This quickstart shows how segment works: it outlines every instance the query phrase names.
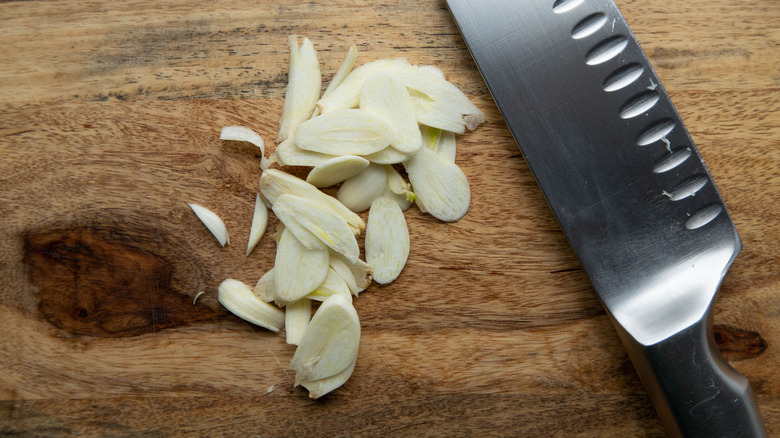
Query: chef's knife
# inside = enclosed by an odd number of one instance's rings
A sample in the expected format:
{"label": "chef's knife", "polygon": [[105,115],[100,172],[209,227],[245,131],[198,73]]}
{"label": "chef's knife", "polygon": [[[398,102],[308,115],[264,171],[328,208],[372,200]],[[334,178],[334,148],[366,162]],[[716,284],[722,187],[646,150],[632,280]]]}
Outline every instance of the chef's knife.
{"label": "chef's knife", "polygon": [[716,348],[712,331],[712,304],[721,281],[741,247],[740,239],[709,173],[676,110],[613,0],[446,0],[450,10],[506,122],[616,328],[668,432],[673,436],[703,437],[766,436],[749,382],[723,360]]}

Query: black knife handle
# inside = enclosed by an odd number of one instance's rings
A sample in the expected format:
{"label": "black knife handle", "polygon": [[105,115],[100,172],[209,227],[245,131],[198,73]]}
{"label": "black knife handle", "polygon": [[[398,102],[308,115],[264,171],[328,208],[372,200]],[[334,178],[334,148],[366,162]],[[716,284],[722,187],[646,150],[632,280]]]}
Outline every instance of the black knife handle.
{"label": "black knife handle", "polygon": [[707,314],[700,321],[670,337],[653,345],[642,345],[616,324],[620,336],[644,384],[665,428],[670,436],[711,438],[720,437],[766,437],[767,433],[762,422],[756,400],[747,379],[730,366],[717,350],[712,329],[711,314]]}

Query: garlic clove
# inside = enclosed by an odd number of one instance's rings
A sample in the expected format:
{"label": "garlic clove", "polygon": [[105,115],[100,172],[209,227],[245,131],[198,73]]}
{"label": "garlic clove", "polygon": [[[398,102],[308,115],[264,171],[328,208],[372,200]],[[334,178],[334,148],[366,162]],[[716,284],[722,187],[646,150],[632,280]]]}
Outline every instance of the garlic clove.
{"label": "garlic clove", "polygon": [[218,288],[218,300],[225,308],[238,317],[256,325],[263,327],[272,331],[277,332],[284,326],[285,318],[284,312],[273,305],[265,302],[261,300],[256,296],[251,287],[238,280],[232,279],[227,279],[222,282]]}
{"label": "garlic clove", "polygon": [[281,171],[274,169],[269,169],[261,175],[259,184],[262,195],[273,204],[280,194],[290,194],[306,198],[323,204],[330,208],[347,221],[354,235],[359,234],[365,227],[365,222],[356,214],[336,199],[322,192],[314,186],[301,179]]}
{"label": "garlic clove", "polygon": [[361,90],[359,104],[361,109],[381,119],[390,129],[392,133],[391,146],[403,154],[415,154],[422,146],[422,138],[415,114],[415,107],[408,91],[404,84],[389,73],[380,71],[369,76]]}
{"label": "garlic clove", "polygon": [[375,116],[359,109],[343,109],[320,115],[301,123],[296,132],[295,143],[301,149],[332,155],[367,155],[381,150],[388,146],[392,139],[392,133],[390,129],[382,120]]}
{"label": "garlic clove", "polygon": [[275,301],[280,305],[286,305],[302,298],[317,288],[324,280],[328,272],[329,260],[329,253],[327,248],[315,249],[309,249],[299,242],[288,227],[282,234],[277,250],[273,271]]}
{"label": "garlic clove", "polygon": [[374,199],[382,195],[387,184],[387,176],[383,166],[375,164],[371,164],[355,176],[344,181],[337,192],[336,197],[341,203],[354,212],[362,212],[369,208]]}
{"label": "garlic clove", "polygon": [[217,239],[222,247],[229,243],[229,237],[228,232],[224,223],[219,216],[210,210],[197,204],[191,203],[187,203],[196,215],[201,221]]}
{"label": "garlic clove", "polygon": [[408,175],[418,201],[423,204],[426,211],[438,219],[448,222],[456,221],[464,216],[468,210],[470,203],[470,188],[466,177],[458,166],[445,160],[428,148],[423,148],[413,158],[404,163]]}
{"label": "garlic clove", "polygon": [[360,325],[358,316],[353,306],[347,299],[340,295],[333,295],[326,299],[315,313],[293,356],[290,366],[296,373],[295,380],[296,384],[305,381],[313,381],[333,376],[348,368],[357,356],[360,337]]}
{"label": "garlic clove", "polygon": [[355,357],[350,365],[342,371],[332,376],[326,378],[310,381],[312,380],[305,380],[298,382],[299,385],[305,387],[309,392],[309,398],[316,399],[342,386],[351,376],[355,368],[357,357]]}
{"label": "garlic clove", "polygon": [[355,69],[345,77],[343,81],[337,86],[327,96],[323,96],[317,104],[322,114],[325,114],[337,110],[358,107],[360,92],[367,78],[377,71],[387,71],[392,73],[404,71],[413,68],[405,58],[399,58],[397,59],[383,59],[367,63]]}
{"label": "garlic clove", "polygon": [[260,149],[261,161],[261,169],[264,170],[270,164],[263,153],[265,153],[264,142],[261,136],[251,129],[243,126],[228,126],[221,129],[220,140],[237,141],[241,141],[248,142],[256,146]]}
{"label": "garlic clove", "polygon": [[311,316],[311,300],[304,298],[292,303],[288,304],[285,309],[285,320],[286,342],[292,345],[298,345],[304,334],[309,324]]}
{"label": "garlic clove", "polygon": [[253,289],[253,291],[257,297],[261,300],[265,302],[270,302],[274,301],[275,297],[274,281],[273,274],[273,268],[263,274],[260,278]]}
{"label": "garlic clove", "polygon": [[289,35],[288,40],[288,46],[290,53],[288,80],[278,136],[276,141],[281,142],[291,137],[299,125],[311,115],[320,96],[321,86],[321,73],[316,51],[308,38],[304,38],[299,49],[296,35]]}
{"label": "garlic clove", "polygon": [[456,138],[455,133],[448,131],[444,131],[440,129],[429,127],[424,125],[420,125],[424,146],[436,152],[441,157],[450,163],[454,163],[456,158]]}
{"label": "garlic clove", "polygon": [[332,158],[316,165],[308,174],[306,181],[318,188],[330,187],[355,175],[365,168],[369,165],[369,161],[362,157],[347,155]]}
{"label": "garlic clove", "polygon": [[312,300],[323,301],[332,295],[341,295],[348,299],[351,303],[352,299],[351,290],[344,279],[331,267],[323,283],[319,286],[311,293],[306,296],[308,298]]}
{"label": "garlic clove", "polygon": [[409,253],[410,246],[408,228],[402,211],[395,201],[386,197],[380,197],[371,204],[366,230],[365,241],[366,260],[373,270],[373,278],[377,283],[386,284],[395,280],[405,266]]}
{"label": "garlic clove", "polygon": [[341,254],[331,251],[329,262],[330,266],[346,283],[353,295],[357,297],[359,293],[365,290],[371,284],[373,269],[364,261],[359,259],[352,263],[346,260]]}
{"label": "garlic clove", "polygon": [[265,204],[262,200],[259,193],[257,194],[249,238],[248,237],[246,256],[248,257],[262,238],[267,228],[268,216],[268,210]]}
{"label": "garlic clove", "polygon": [[312,167],[322,163],[337,156],[334,155],[324,154],[317,152],[310,151],[299,148],[295,143],[294,138],[289,138],[277,145],[273,155],[278,161],[281,166],[303,166]]}

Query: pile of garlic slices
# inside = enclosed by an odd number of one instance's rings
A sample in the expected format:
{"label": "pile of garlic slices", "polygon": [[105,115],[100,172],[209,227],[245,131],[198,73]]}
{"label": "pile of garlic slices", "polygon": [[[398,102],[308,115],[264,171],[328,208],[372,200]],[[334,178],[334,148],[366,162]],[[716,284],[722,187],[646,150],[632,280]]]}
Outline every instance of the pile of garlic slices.
{"label": "pile of garlic slices", "polygon": [[[261,178],[247,250],[248,256],[266,231],[269,207],[280,222],[273,236],[278,246],[273,267],[262,276],[254,287],[230,278],[219,285],[218,302],[244,320],[276,332],[285,327],[287,343],[297,345],[290,367],[296,372],[294,384],[304,386],[315,399],[341,386],[354,371],[360,337],[360,322],[351,300],[374,281],[384,284],[394,281],[404,268],[409,254],[409,234],[403,212],[413,204],[442,221],[456,221],[464,216],[470,205],[470,192],[467,179],[455,162],[456,134],[475,128],[486,119],[480,110],[434,66],[413,66],[405,59],[377,60],[353,69],[358,54],[354,45],[322,96],[320,68],[316,52],[307,37],[299,48],[295,34],[288,38],[290,53],[289,78],[275,151],[266,159],[262,137],[247,127],[224,127],[220,139],[252,142],[261,149]],[[217,215],[199,205],[190,206],[223,245],[229,241],[226,228]],[[302,166],[311,168],[305,180],[273,167]],[[357,237],[365,229],[365,261],[361,260]],[[335,198],[319,190],[340,184]],[[357,213],[368,211],[367,224]],[[409,182],[397,171],[403,166]],[[312,318],[314,303],[319,304]]]}

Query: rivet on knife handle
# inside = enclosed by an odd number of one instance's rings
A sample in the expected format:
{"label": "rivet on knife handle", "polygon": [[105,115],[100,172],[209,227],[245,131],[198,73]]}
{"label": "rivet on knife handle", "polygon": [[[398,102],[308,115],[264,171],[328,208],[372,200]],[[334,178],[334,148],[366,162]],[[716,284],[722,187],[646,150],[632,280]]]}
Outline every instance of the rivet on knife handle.
{"label": "rivet on knife handle", "polygon": [[746,379],[733,370],[722,358],[714,345],[711,324],[711,307],[722,279],[741,248],[740,239],[715,185],[684,124],[613,0],[447,0],[450,10],[498,106],[533,173],[614,324],[668,432],[674,436],[703,437],[730,436],[766,437],[757,405]]}

